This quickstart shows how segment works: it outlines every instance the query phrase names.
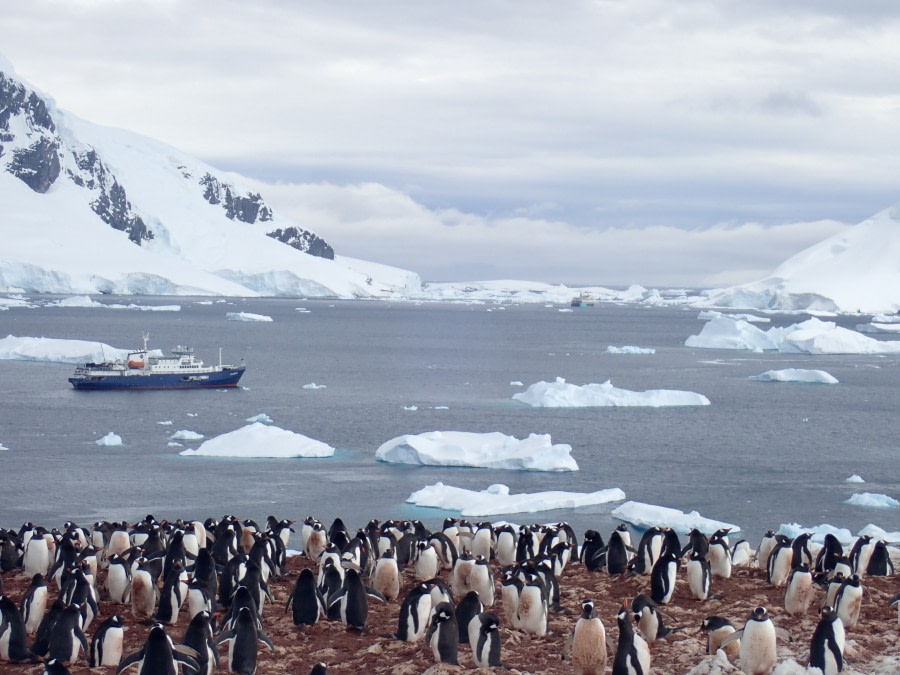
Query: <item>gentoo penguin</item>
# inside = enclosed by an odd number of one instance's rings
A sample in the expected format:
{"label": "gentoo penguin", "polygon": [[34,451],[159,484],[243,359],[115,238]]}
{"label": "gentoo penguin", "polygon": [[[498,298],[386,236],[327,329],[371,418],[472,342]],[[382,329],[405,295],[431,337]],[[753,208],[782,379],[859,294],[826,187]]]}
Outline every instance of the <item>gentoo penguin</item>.
{"label": "gentoo penguin", "polygon": [[210,675],[219,664],[219,658],[214,639],[212,627],[212,614],[204,609],[193,616],[180,643],[184,646],[194,650],[198,654],[195,658],[200,668],[200,675]]}
{"label": "gentoo penguin", "polygon": [[885,540],[878,540],[875,544],[872,552],[870,556],[865,570],[865,574],[871,576],[892,576],[894,573],[894,565],[892,561]]}
{"label": "gentoo penguin", "polygon": [[48,533],[46,529],[42,527],[38,527],[33,530],[32,535],[25,546],[22,561],[23,573],[30,578],[39,573],[45,575],[48,573],[52,561],[47,541],[44,535]]}
{"label": "gentoo penguin", "polygon": [[535,533],[527,526],[520,526],[516,550],[516,561],[520,564],[532,559],[535,556],[538,546],[535,540]]}
{"label": "gentoo penguin", "polygon": [[453,595],[446,583],[438,577],[424,582],[428,585],[433,607],[442,602],[450,602],[452,605],[454,601]]}
{"label": "gentoo penguin", "polygon": [[653,566],[660,555],[663,543],[663,530],[653,525],[644,532],[638,545],[637,553],[629,563],[628,569],[632,574],[641,575],[645,575],[649,574]]}
{"label": "gentoo penguin", "polygon": [[473,654],[473,660],[476,668],[492,668],[501,666],[501,639],[499,627],[499,620],[495,614],[488,612],[483,612],[470,621],[468,635]]}
{"label": "gentoo penguin", "polygon": [[[707,558],[709,562],[711,574],[715,577],[726,579],[731,578],[732,564],[732,559],[727,536],[719,533],[723,531],[717,531],[709,540]],[[723,530],[726,534],[728,530]]]}
{"label": "gentoo penguin", "polygon": [[287,602],[284,612],[291,611],[294,625],[306,625],[311,626],[316,624],[321,616],[325,615],[325,601],[322,594],[317,586],[313,572],[308,568],[304,568],[299,574],[292,592]]}
{"label": "gentoo penguin", "polygon": [[[616,648],[612,670],[612,675],[647,675],[650,671],[650,653],[648,645],[641,635],[635,633],[632,623],[631,615],[627,608],[627,600],[617,614],[617,622],[619,630],[618,644]],[[669,553],[674,555],[674,551]]]}
{"label": "gentoo penguin", "polygon": [[606,566],[607,572],[611,575],[623,575],[627,570],[628,562],[630,557],[629,552],[630,547],[626,540],[625,536],[621,530],[617,529],[611,533],[606,549]]}
{"label": "gentoo penguin", "polygon": [[827,606],[821,610],[821,618],[812,636],[810,648],[809,667],[820,669],[824,675],[836,675],[843,670],[843,653],[845,642],[845,631],[842,621],[831,607]]}
{"label": "gentoo penguin", "polygon": [[215,608],[215,597],[210,595],[205,581],[195,577],[189,581],[187,588],[187,593],[188,615],[191,619],[198,613],[202,611],[208,611],[211,615]]}
{"label": "gentoo penguin", "polygon": [[473,590],[469,583],[469,579],[472,569],[475,565],[475,560],[468,550],[464,549],[456,560],[448,579],[448,584],[452,592],[455,596],[460,597]]}
{"label": "gentoo penguin", "polygon": [[49,644],[49,659],[55,659],[66,666],[76,663],[82,649],[88,655],[89,647],[81,627],[82,623],[81,608],[77,605],[70,605],[62,611],[52,629]]}
{"label": "gentoo penguin", "polygon": [[322,587],[325,574],[325,569],[330,565],[334,566],[343,581],[343,569],[341,565],[341,552],[333,543],[329,542],[318,558],[318,567],[317,586]]}
{"label": "gentoo penguin", "polygon": [[188,575],[184,568],[179,560],[171,569],[165,580],[163,588],[160,594],[159,605],[154,616],[154,620],[160,623],[171,625],[177,623],[181,605],[186,596]]}
{"label": "gentoo penguin", "polygon": [[425,639],[431,650],[436,662],[454,665],[458,665],[458,644],[459,632],[453,606],[449,603],[440,603],[432,609],[431,623],[426,634]]}
{"label": "gentoo penguin", "polygon": [[843,548],[840,542],[835,535],[829,533],[824,536],[823,545],[816,556],[815,567],[815,571],[819,573],[827,573],[834,569],[838,559],[843,557]]}
{"label": "gentoo penguin", "polygon": [[441,533],[449,539],[457,550],[459,550],[459,519],[448,517],[443,521]]}
{"label": "gentoo penguin", "polygon": [[723,648],[736,639],[740,639],[740,668],[748,675],[767,675],[777,663],[776,646],[776,640],[778,636],[791,642],[790,636],[782,629],[773,625],[765,608],[760,606],[755,609],[748,619],[743,629],[736,631],[722,640],[719,648]]}
{"label": "gentoo penguin", "polygon": [[121,555],[131,547],[128,531],[128,526],[127,522],[117,522],[112,524],[112,530],[109,536],[109,541],[105,549],[105,554],[107,558],[115,554]]}
{"label": "gentoo penguin", "polygon": [[332,559],[328,559],[322,571],[322,582],[316,585],[325,600],[342,587],[345,573],[343,565],[335,565]]}
{"label": "gentoo penguin", "polygon": [[792,547],[793,540],[781,535],[776,535],[777,543],[769,555],[767,571],[767,579],[770,584],[778,588],[783,587],[786,583],[791,569],[794,556],[794,551]]}
{"label": "gentoo penguin", "polygon": [[592,600],[583,600],[581,604],[582,608],[582,615],[576,622],[573,633],[569,641],[569,651],[576,675],[604,675],[607,661],[607,638],[605,628],[601,620],[597,617]]}
{"label": "gentoo penguin", "polygon": [[757,566],[761,569],[768,570],[769,557],[772,551],[778,542],[775,537],[776,536],[773,530],[767,530],[767,531],[762,538],[757,549]]}
{"label": "gentoo penguin", "polygon": [[851,628],[855,627],[858,621],[860,613],[863,593],[863,588],[858,575],[854,574],[840,585],[834,599],[834,605],[835,611],[842,621],[845,628]]}
{"label": "gentoo penguin", "polygon": [[549,600],[546,588],[541,580],[536,576],[532,576],[523,586],[520,593],[516,616],[519,627],[527,632],[540,637],[546,636],[549,632]]}
{"label": "gentoo penguin", "polygon": [[495,528],[496,550],[496,555],[497,561],[501,567],[506,567],[515,563],[516,541],[516,534],[514,529],[509,523]]}
{"label": "gentoo penguin", "polygon": [[346,571],[343,584],[340,590],[330,596],[327,601],[327,615],[329,619],[339,620],[350,629],[365,630],[368,613],[368,600],[369,596],[385,601],[382,595],[365,587],[357,571],[351,568]]}
{"label": "gentoo penguin", "polygon": [[138,567],[132,571],[131,596],[132,613],[134,617],[149,618],[154,614],[159,593],[154,577],[144,558],[139,558],[136,560]]}
{"label": "gentoo penguin", "polygon": [[[26,633],[25,624],[18,609],[13,601],[7,596],[0,594],[0,660],[13,663],[32,661],[32,657],[26,646]],[[39,657],[44,654],[35,652]]]}
{"label": "gentoo penguin", "polygon": [[868,563],[868,559],[872,552],[874,547],[871,535],[864,535],[857,538],[853,545],[849,554],[849,558],[852,572],[859,575],[864,574]]}
{"label": "gentoo penguin", "polygon": [[752,551],[748,542],[744,539],[740,539],[731,547],[731,563],[732,567],[749,566],[752,558]]}
{"label": "gentoo penguin", "polygon": [[119,615],[113,615],[100,624],[92,637],[90,649],[90,659],[89,664],[91,668],[102,666],[117,666],[121,660],[124,636],[124,622]]}
{"label": "gentoo penguin", "polygon": [[836,560],[833,568],[828,576],[829,579],[832,579],[839,575],[845,578],[849,578],[853,574],[852,570],[852,566],[847,556],[842,556]]}
{"label": "gentoo penguin", "polygon": [[493,530],[490,522],[481,522],[477,524],[472,541],[471,553],[477,558],[480,555],[489,561],[493,547]]}
{"label": "gentoo penguin", "polygon": [[416,544],[416,554],[414,566],[414,572],[416,580],[423,581],[436,577],[440,573],[441,565],[436,549],[429,545],[428,540],[419,540]]}
{"label": "gentoo penguin", "polygon": [[307,516],[301,525],[301,551],[305,556],[310,557],[307,551],[308,542],[314,526],[317,520],[314,516]]}
{"label": "gentoo penguin", "polygon": [[456,562],[459,550],[452,540],[444,533],[433,533],[429,538],[429,545],[434,548],[439,558],[444,569],[452,569]]}
{"label": "gentoo penguin", "polygon": [[697,552],[701,557],[706,558],[709,550],[709,538],[697,528],[693,528],[688,535],[688,543],[681,551],[681,556],[684,557],[691,553]]}
{"label": "gentoo penguin", "polygon": [[605,545],[602,537],[596,530],[586,530],[583,538],[583,542],[579,559],[588,571],[596,571],[604,568],[606,564],[605,553]]}
{"label": "gentoo penguin", "polygon": [[638,594],[631,602],[631,610],[637,624],[639,633],[649,645],[666,636],[673,631],[664,625],[662,614],[657,609],[656,603],[646,594]]}
{"label": "gentoo penguin", "polygon": [[410,642],[416,642],[424,636],[428,623],[432,607],[432,600],[428,583],[418,583],[408,591],[401,605],[398,621],[398,627],[395,637],[400,640]]}
{"label": "gentoo penguin", "polygon": [[691,595],[697,600],[704,601],[710,597],[711,581],[711,576],[710,563],[698,550],[694,550],[691,555],[686,567],[686,574]]}
{"label": "gentoo penguin", "polygon": [[48,586],[42,574],[38,573],[33,576],[30,584],[24,593],[21,602],[21,614],[24,621],[27,634],[31,635],[35,633],[42,620],[47,608],[48,600]]}
{"label": "gentoo penguin", "polygon": [[813,581],[808,564],[804,562],[798,567],[792,569],[787,582],[784,599],[785,609],[789,614],[805,614],[813,598],[814,592]]}
{"label": "gentoo penguin", "polygon": [[821,607],[830,606],[834,609],[836,606],[836,600],[837,594],[847,577],[845,577],[843,573],[838,573],[829,579],[826,588],[826,594],[822,602]]}
{"label": "gentoo penguin", "polygon": [[181,645],[175,646],[161,625],[155,624],[150,630],[143,646],[123,659],[116,670],[116,675],[118,675],[130,667],[137,665],[139,675],[153,675],[160,674],[173,675],[179,672],[178,664],[182,664],[185,669],[189,669],[196,673],[200,672],[199,666],[193,655],[195,651]]}
{"label": "gentoo penguin", "polygon": [[660,557],[654,565],[651,571],[651,598],[658,604],[668,604],[674,594],[676,582],[679,559],[676,552],[669,550]]}
{"label": "gentoo penguin", "polygon": [[397,562],[392,548],[387,548],[379,559],[377,560],[374,572],[372,576],[372,587],[390,602],[394,600],[399,596],[400,584],[400,575]]}
{"label": "gentoo penguin", "polygon": [[[37,630],[34,641],[30,648],[31,653],[38,657],[42,657],[46,656],[49,650],[49,645],[53,630],[53,628],[66,606],[61,597],[58,594],[50,608],[45,614],[43,619]],[[17,610],[15,615],[17,621],[21,621],[21,617]],[[23,625],[23,636],[24,634],[24,623]]]}
{"label": "gentoo penguin", "polygon": [[323,662],[319,662],[314,665],[309,674],[310,675],[327,675],[327,664]]}
{"label": "gentoo penguin", "polygon": [[217,646],[225,642],[229,643],[228,649],[229,659],[229,672],[241,675],[254,675],[257,665],[258,643],[262,642],[267,647],[274,652],[274,646],[264,632],[259,629],[256,619],[249,608],[243,606],[238,612],[232,626],[219,634],[214,642]]}
{"label": "gentoo penguin", "polygon": [[470,591],[460,600],[455,609],[455,616],[459,633],[458,640],[460,644],[469,644],[469,622],[476,617],[484,610],[484,606],[481,601],[477,591]]}
{"label": "gentoo penguin", "polygon": [[50,659],[44,663],[44,669],[42,675],[70,675],[69,669],[62,663],[55,659]]}
{"label": "gentoo penguin", "polygon": [[494,577],[487,558],[481,555],[476,555],[475,564],[471,570],[469,576],[468,585],[472,590],[476,591],[484,607],[493,607],[495,599],[495,592]]}
{"label": "gentoo penguin", "polygon": [[[707,631],[707,654],[711,655],[715,655],[719,648],[723,640],[736,631],[736,629],[732,622],[722,617],[716,616],[709,616],[704,618],[701,624],[701,630]],[[734,659],[739,656],[740,644],[740,640],[738,639],[721,648],[729,658]]]}
{"label": "gentoo penguin", "polygon": [[625,523],[620,523],[615,530],[622,541],[628,549],[632,549],[632,544],[631,535],[630,531]]}
{"label": "gentoo penguin", "polygon": [[501,604],[503,608],[505,618],[508,625],[514,628],[519,628],[518,619],[518,605],[523,583],[511,569],[507,569],[501,572]]}

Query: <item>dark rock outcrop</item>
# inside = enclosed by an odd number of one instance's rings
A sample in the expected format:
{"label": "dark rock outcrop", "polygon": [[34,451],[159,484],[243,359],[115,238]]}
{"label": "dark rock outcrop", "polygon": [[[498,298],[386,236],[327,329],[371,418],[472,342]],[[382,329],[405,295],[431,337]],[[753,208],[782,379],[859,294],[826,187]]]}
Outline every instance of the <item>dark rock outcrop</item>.
{"label": "dark rock outcrop", "polygon": [[226,214],[229,219],[251,224],[257,222],[266,222],[272,220],[272,211],[265,203],[259,194],[249,193],[245,195],[236,194],[232,186],[222,182],[207,172],[199,182],[204,188],[204,198],[212,205],[222,204]]}
{"label": "dark rock outcrop", "polygon": [[334,251],[330,245],[314,233],[291,226],[286,228],[279,228],[266,234],[271,237],[296,249],[314,256],[325,258],[330,260],[334,260]]}

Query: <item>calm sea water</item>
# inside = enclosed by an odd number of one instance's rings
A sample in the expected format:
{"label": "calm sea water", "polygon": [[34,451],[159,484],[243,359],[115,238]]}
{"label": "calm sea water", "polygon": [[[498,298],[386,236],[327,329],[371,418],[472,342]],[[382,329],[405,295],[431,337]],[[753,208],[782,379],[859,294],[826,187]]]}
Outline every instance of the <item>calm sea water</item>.
{"label": "calm sea water", "polygon": [[[751,541],[782,523],[832,524],[856,530],[871,522],[890,530],[900,529],[899,511],[864,509],[842,503],[853,493],[865,491],[900,496],[899,357],[790,355],[687,349],[683,340],[703,328],[695,310],[606,305],[569,312],[542,306],[497,306],[263,299],[199,305],[195,299],[143,298],[143,304],[182,304],[182,312],[47,308],[0,312],[0,334],[98,340],[120,347],[137,346],[144,330],[158,349],[188,342],[204,360],[215,362],[220,345],[228,363],[245,357],[248,368],[240,389],[161,392],[75,392],[67,382],[72,366],[0,360],[0,442],[10,450],[0,452],[0,526],[13,527],[29,519],[55,527],[65,520],[136,519],[150,512],[159,517],[203,517],[234,513],[241,517],[344,518],[349,526],[361,525],[373,517],[419,517],[435,527],[449,512],[406,505],[408,494],[434,482],[475,489],[503,482],[514,491],[623,489],[629,499],[668,506],[739,524]],[[571,474],[389,465],[373,461],[376,447],[393,437],[435,430],[500,432],[522,438],[531,433],[550,433],[554,442],[569,443],[582,470]],[[259,412],[270,415],[274,424],[337,447],[333,459],[248,460],[181,457],[167,442],[174,431],[186,429],[211,437],[237,429]],[[681,389],[705,394],[713,404],[702,408],[534,409],[512,401],[512,380],[527,384],[560,376],[575,384],[606,381],[626,390]],[[605,534],[615,527],[610,505],[507,517],[514,522],[569,520],[580,531],[592,526]],[[753,382],[747,376],[787,367],[824,369],[841,381],[833,386]],[[272,316],[273,323],[226,322],[225,314],[236,310]],[[655,347],[655,355],[606,354],[607,345]],[[94,442],[112,430],[123,438],[123,447],[101,447]],[[805,317],[775,316],[771,325],[788,325]],[[864,486],[844,482],[854,472],[867,479]],[[135,299],[103,298],[104,302],[130,302]],[[860,320],[838,319],[850,328]],[[304,389],[312,381],[327,388]]]}

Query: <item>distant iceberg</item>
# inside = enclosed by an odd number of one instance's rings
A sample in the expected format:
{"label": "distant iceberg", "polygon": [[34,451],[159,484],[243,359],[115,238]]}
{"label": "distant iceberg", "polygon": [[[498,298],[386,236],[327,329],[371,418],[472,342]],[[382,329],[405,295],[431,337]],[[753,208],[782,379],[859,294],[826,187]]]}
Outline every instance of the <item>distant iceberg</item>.
{"label": "distant iceberg", "polygon": [[611,345],[607,347],[607,353],[616,354],[633,354],[638,355],[651,354],[655,354],[656,350],[653,348],[643,348],[636,346],[627,346],[617,347]]}
{"label": "distant iceberg", "polygon": [[121,437],[113,432],[109,432],[108,434],[101,438],[95,441],[96,444],[102,446],[120,446],[124,443]]}
{"label": "distant iceberg", "polygon": [[857,474],[853,474],[844,481],[850,483],[865,483],[865,481],[862,477]]}
{"label": "distant iceberg", "polygon": [[180,430],[175,432],[170,436],[170,440],[185,440],[190,441],[203,439],[205,435],[189,430]]}
{"label": "distant iceberg", "polygon": [[797,523],[782,523],[777,532],[791,538],[795,538],[801,534],[807,532],[812,534],[812,541],[819,543],[823,542],[826,535],[830,534],[836,537],[842,544],[847,545],[853,541],[853,537],[850,530],[827,524],[821,524],[817,526],[805,527]]}
{"label": "distant iceberg", "polygon": [[508,486],[501,484],[495,484],[482,491],[476,491],[444,485],[439,482],[412,493],[406,501],[417,505],[461,512],[461,515],[469,517],[483,517],[503,514],[520,513],[531,513],[559,509],[569,509],[617,501],[625,499],[625,494],[619,487],[588,493],[553,491],[530,493],[510,494]]}
{"label": "distant iceberg", "polygon": [[290,431],[258,422],[255,422],[236,430],[210,439],[200,445],[196,450],[187,449],[179,453],[184,456],[197,456],[247,458],[268,458],[329,457],[334,455],[335,449],[324,443]]}
{"label": "distant iceberg", "polygon": [[845,503],[856,506],[871,508],[896,508],[900,507],[900,501],[883,494],[869,493],[856,493],[846,500]]}
{"label": "distant iceberg", "polygon": [[839,381],[828,373],[822,370],[806,369],[792,369],[770,370],[759,375],[751,376],[748,379],[756,381],[767,382],[785,382],[810,383],[837,384]]}
{"label": "distant iceberg", "polygon": [[900,334],[900,323],[879,323],[874,321],[867,324],[858,324],[856,327],[857,332],[866,333]]}
{"label": "distant iceberg", "polygon": [[651,390],[638,392],[615,388],[609,380],[601,384],[590,383],[582,386],[566,383],[565,378],[557,377],[554,383],[543,381],[530,385],[525,392],[514,394],[512,398],[534,407],[588,407],[641,406],[650,407],[711,405],[709,399],[702,395],[691,392],[675,390]]}
{"label": "distant iceberg", "polygon": [[741,320],[752,323],[770,323],[772,319],[765,317],[761,317],[754,315],[742,313],[725,313],[713,310],[705,310],[700,312],[697,318],[700,320],[710,320],[720,318],[724,318],[736,321]]}
{"label": "distant iceberg", "polygon": [[254,416],[246,419],[247,422],[251,422],[272,423],[273,419],[269,415],[264,413],[259,414]]}
{"label": "distant iceberg", "polygon": [[416,435],[404,435],[393,439],[381,445],[376,452],[375,458],[383,462],[443,466],[472,467],[540,471],[577,471],[579,467],[570,455],[572,448],[566,444],[552,444],[550,435],[531,434],[527,439],[521,440],[498,432],[482,433],[451,431],[435,431]]}
{"label": "distant iceberg", "polygon": [[264,315],[245,312],[230,312],[226,314],[226,320],[249,322],[271,322],[273,321],[272,317]]}
{"label": "distant iceberg", "polygon": [[94,308],[119,309],[145,311],[159,311],[176,312],[181,310],[181,305],[168,305],[106,304],[95,301],[86,296],[74,296],[49,303],[45,306],[50,307],[77,308]]}
{"label": "distant iceberg", "polygon": [[127,358],[128,350],[115,348],[101,342],[38,337],[16,337],[10,334],[6,338],[0,339],[0,360],[19,360],[76,364],[87,362],[100,362],[106,360]]}
{"label": "distant iceberg", "polygon": [[696,510],[687,514],[677,509],[632,501],[628,501],[611,511],[613,517],[643,529],[651,527],[668,527],[683,535],[695,528],[708,535],[712,535],[717,529],[730,528],[732,534],[741,530],[739,526],[702,517]]}

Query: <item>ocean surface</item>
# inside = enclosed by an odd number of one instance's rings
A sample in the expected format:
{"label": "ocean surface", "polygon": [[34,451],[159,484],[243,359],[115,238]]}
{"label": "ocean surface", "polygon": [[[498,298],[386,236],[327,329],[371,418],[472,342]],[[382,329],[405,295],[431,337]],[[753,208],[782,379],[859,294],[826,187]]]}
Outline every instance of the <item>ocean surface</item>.
{"label": "ocean surface", "polygon": [[[232,513],[244,518],[317,516],[326,524],[339,515],[352,528],[374,518],[420,518],[435,528],[449,512],[406,504],[409,493],[436,482],[478,490],[500,482],[517,491],[623,489],[630,500],[670,507],[737,524],[751,542],[783,523],[830,524],[856,531],[870,522],[889,530],[900,530],[899,509],[867,509],[843,503],[855,491],[900,495],[900,356],[813,356],[686,348],[683,341],[703,328],[696,309],[604,305],[562,312],[556,307],[263,299],[210,302],[200,298],[105,298],[102,303],[181,304],[181,312],[46,307],[0,311],[0,335],[97,340],[122,348],[140,346],[142,331],[149,331],[151,348],[190,344],[206,362],[215,362],[222,346],[225,362],[246,361],[247,371],[238,390],[76,392],[67,381],[72,365],[0,360],[0,443],[9,450],[0,451],[0,526],[17,527],[27,519],[54,527],[69,519],[84,525],[99,519],[198,518]],[[522,438],[531,433],[551,434],[553,442],[571,444],[580,472],[554,473],[391,465],[374,461],[375,449],[395,436],[435,431],[500,432]],[[337,447],[334,458],[278,460],[183,457],[167,442],[176,430],[191,430],[210,438],[237,429],[262,412],[277,425]],[[628,390],[677,389],[701,393],[711,400],[709,407],[533,409],[510,398],[533,382],[558,378],[577,384],[606,382]],[[580,532],[592,527],[606,536],[619,523],[609,515],[613,505],[503,516],[516,523],[567,520]],[[755,382],[747,377],[781,368],[821,368],[840,380],[838,386]],[[272,323],[227,321],[226,311],[270,315]],[[608,354],[609,345],[655,348],[653,355]],[[103,447],[94,442],[111,431],[123,437],[123,446]],[[806,316],[772,315],[771,326],[795,324]],[[836,321],[851,328],[867,319],[845,317]],[[852,473],[864,477],[865,485],[844,482]],[[303,389],[310,382],[326,388]]]}

